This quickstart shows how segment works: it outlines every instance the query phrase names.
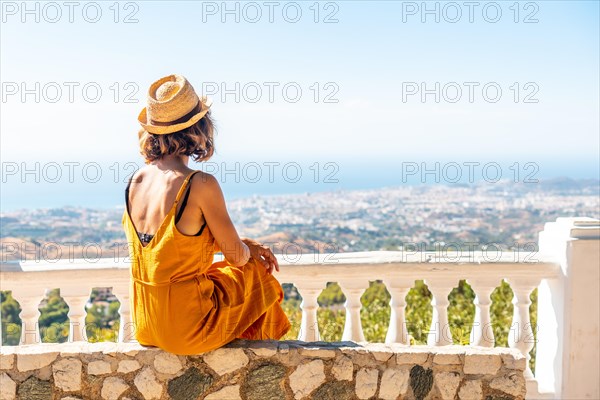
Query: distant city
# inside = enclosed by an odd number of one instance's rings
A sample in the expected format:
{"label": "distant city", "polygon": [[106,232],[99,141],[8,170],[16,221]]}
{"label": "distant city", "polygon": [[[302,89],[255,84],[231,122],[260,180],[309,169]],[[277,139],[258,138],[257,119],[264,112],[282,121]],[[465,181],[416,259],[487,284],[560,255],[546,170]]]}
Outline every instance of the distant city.
{"label": "distant city", "polygon": [[[228,209],[240,236],[250,237],[270,245],[279,253],[317,252],[321,253],[382,250],[397,250],[417,245],[422,251],[442,246],[480,249],[491,244],[503,249],[532,250],[545,223],[560,217],[581,216],[600,218],[600,182],[596,180],[574,180],[565,178],[529,183],[500,182],[468,184],[404,186],[365,190],[351,190],[284,195],[254,196],[228,201]],[[0,213],[0,253],[3,262],[39,259],[87,258],[126,257],[128,250],[121,222],[123,208],[93,208],[64,207],[40,209],[26,209]]]}

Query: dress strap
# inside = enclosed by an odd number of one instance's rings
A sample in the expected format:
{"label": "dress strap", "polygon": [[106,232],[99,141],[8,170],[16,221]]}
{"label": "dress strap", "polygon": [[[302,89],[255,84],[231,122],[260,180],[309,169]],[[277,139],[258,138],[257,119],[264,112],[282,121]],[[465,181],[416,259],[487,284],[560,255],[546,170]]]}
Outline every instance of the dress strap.
{"label": "dress strap", "polygon": [[177,214],[175,219],[175,223],[177,223],[180,219],[183,214],[184,211],[187,204],[188,198],[189,198],[189,194],[191,190],[191,184],[188,184],[187,189],[185,193],[185,195],[181,204],[181,206]]}
{"label": "dress strap", "polygon": [[130,187],[133,177],[135,174],[134,172],[130,178],[129,177],[128,183],[125,190],[125,200],[127,211],[128,213],[129,211],[129,195]]}
{"label": "dress strap", "polygon": [[201,171],[198,170],[191,172],[186,178],[178,192],[176,197],[174,205],[177,205],[179,202],[181,198],[181,197],[185,190],[187,186],[189,181],[195,173],[199,172]]}
{"label": "dress strap", "polygon": [[[185,208],[187,204],[187,201],[189,197],[189,194],[191,190],[191,184],[189,184],[187,189],[186,194],[181,204],[181,206],[177,214],[175,219],[175,223],[177,224],[183,214]],[[206,219],[200,229],[194,236],[200,236],[206,226]]]}

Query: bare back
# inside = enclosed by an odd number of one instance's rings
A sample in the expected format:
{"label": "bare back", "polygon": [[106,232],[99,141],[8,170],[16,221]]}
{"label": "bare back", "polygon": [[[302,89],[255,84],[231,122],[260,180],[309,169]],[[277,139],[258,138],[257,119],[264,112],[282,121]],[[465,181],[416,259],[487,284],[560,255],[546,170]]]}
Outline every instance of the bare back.
{"label": "bare back", "polygon": [[[178,192],[186,177],[195,170],[190,169],[182,170],[162,170],[151,164],[139,170],[133,177],[129,192],[129,212],[133,223],[139,234],[144,233],[152,235],[159,229],[166,216],[173,206]],[[187,235],[194,235],[201,229],[205,221],[202,211],[195,196],[189,196],[186,203],[180,202],[177,206],[177,215],[185,207],[176,226],[180,233]],[[189,188],[193,182],[202,181],[202,170],[196,174],[200,179],[194,179],[188,184]]]}

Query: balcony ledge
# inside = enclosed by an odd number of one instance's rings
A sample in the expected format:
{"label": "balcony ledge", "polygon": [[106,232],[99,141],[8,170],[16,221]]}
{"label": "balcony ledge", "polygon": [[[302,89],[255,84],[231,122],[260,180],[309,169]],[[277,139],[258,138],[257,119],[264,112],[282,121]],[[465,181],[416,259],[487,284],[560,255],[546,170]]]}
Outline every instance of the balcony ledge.
{"label": "balcony ledge", "polygon": [[142,346],[136,342],[124,343],[104,342],[100,343],[78,342],[31,344],[18,346],[1,346],[0,351],[0,398],[73,399],[245,399],[409,399],[483,399],[488,398],[525,399],[526,389],[524,374],[526,360],[519,350],[507,348],[487,348],[475,346],[416,346],[348,341],[336,342],[274,341],[235,340],[219,349],[198,355],[178,356],[153,347]]}

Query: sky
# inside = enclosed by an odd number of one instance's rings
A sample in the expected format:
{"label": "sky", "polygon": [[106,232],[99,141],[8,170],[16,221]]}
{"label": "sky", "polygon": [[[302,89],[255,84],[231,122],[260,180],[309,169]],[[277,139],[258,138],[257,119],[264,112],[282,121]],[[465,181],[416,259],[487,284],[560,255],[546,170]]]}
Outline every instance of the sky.
{"label": "sky", "polygon": [[[457,2],[348,1],[332,2],[199,2],[189,1],[75,2],[71,9],[62,2],[3,2],[0,32],[0,76],[3,86],[0,113],[0,156],[2,160],[3,204],[19,193],[36,193],[33,181],[47,163],[57,163],[65,175],[65,163],[99,163],[105,175],[118,162],[119,177],[127,172],[127,162],[144,165],[138,150],[136,117],[145,104],[147,89],[154,80],[173,73],[184,74],[198,92],[213,99],[212,112],[217,124],[215,163],[297,163],[306,165],[334,163],[349,184],[386,174],[403,163],[499,163],[506,166],[535,163],[540,177],[598,178],[600,146],[599,106],[599,1]],[[21,174],[32,167],[34,174]],[[313,171],[303,166],[305,175]]]}

